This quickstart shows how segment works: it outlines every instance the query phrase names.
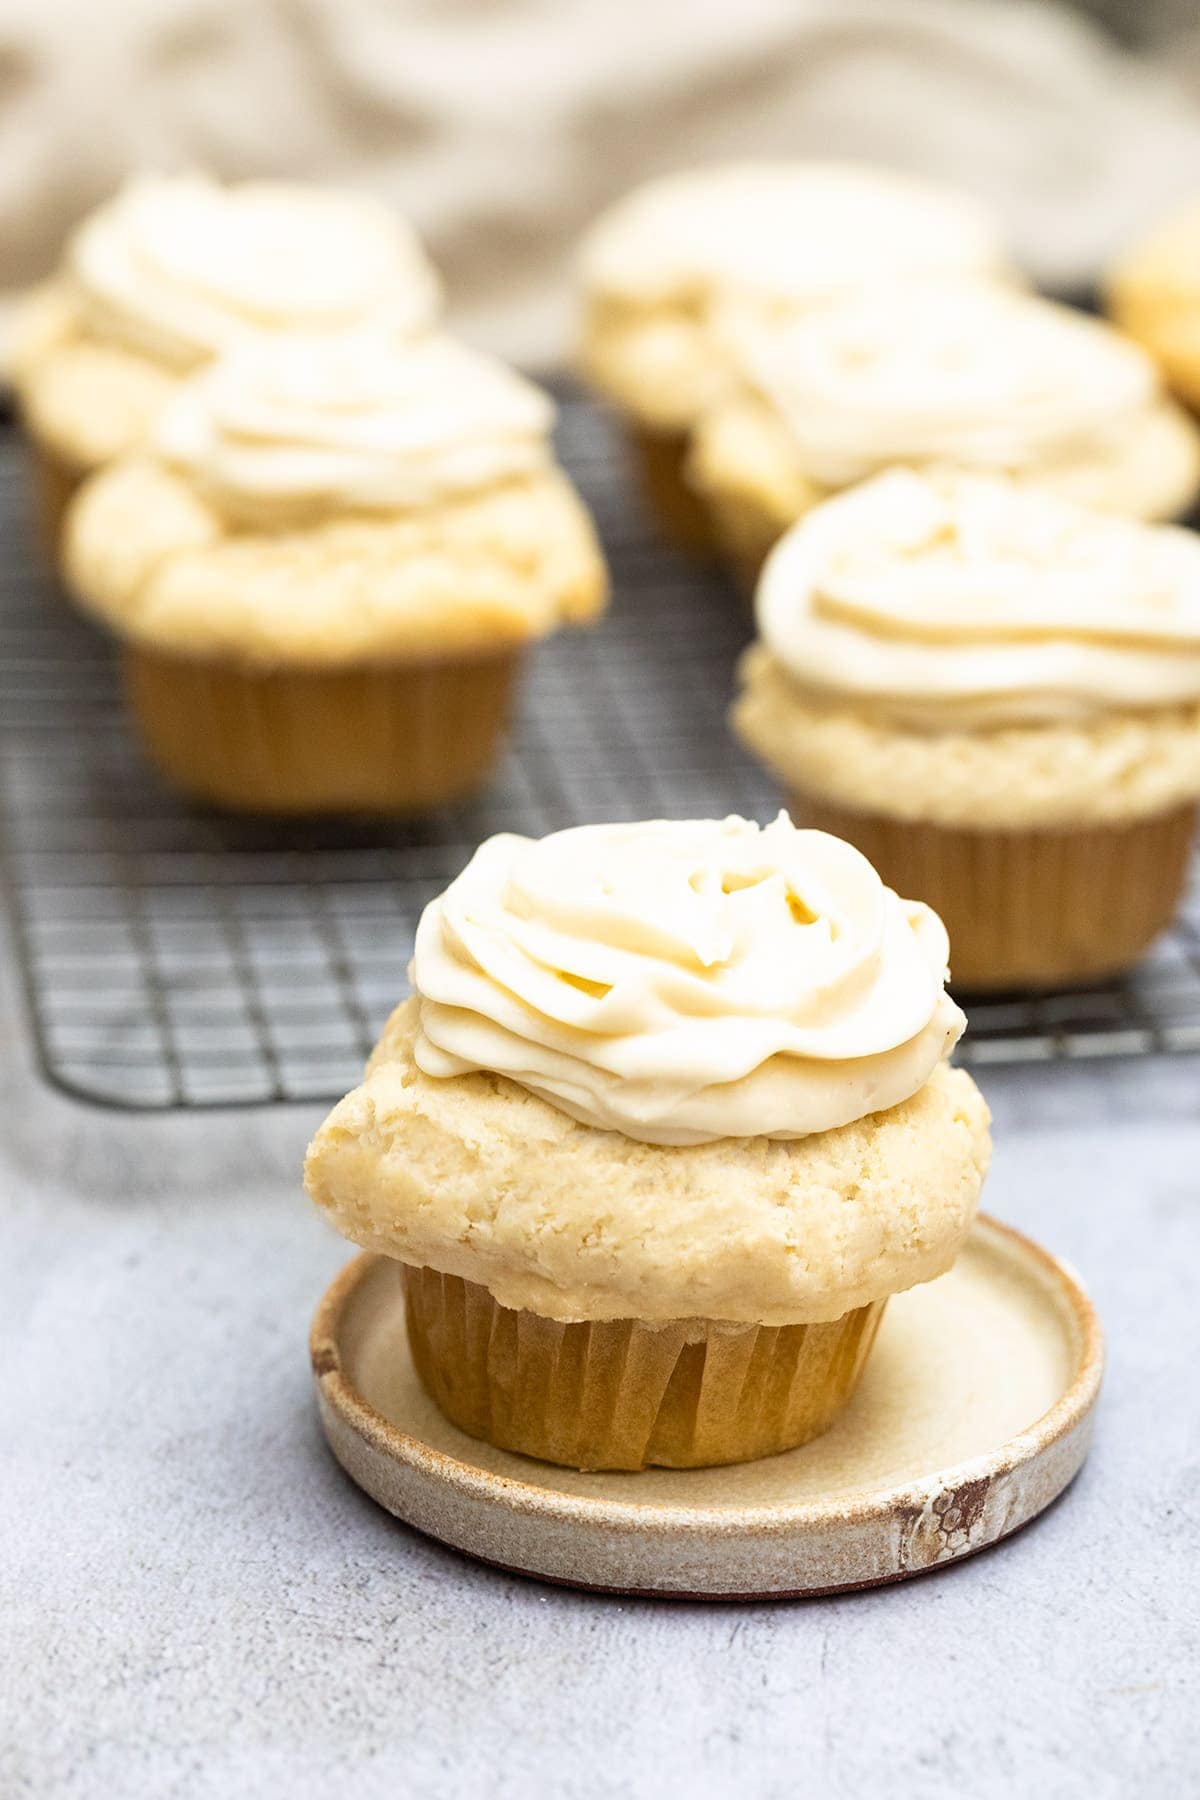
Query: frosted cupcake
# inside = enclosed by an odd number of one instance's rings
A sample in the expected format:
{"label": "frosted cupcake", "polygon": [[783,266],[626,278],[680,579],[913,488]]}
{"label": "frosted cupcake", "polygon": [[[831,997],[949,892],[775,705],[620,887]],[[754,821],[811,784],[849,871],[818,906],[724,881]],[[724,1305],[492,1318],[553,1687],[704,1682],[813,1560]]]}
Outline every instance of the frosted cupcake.
{"label": "frosted cupcake", "polygon": [[342,331],[371,321],[406,335],[427,330],[441,305],[437,280],[411,229],[388,209],[363,194],[266,180],[225,187],[200,175],[136,177],[81,225],[68,242],[58,272],[27,299],[14,322],[11,357],[23,423],[33,443],[47,530],[53,543],[64,503],[82,476],[143,443],[184,378],[249,334]]}
{"label": "frosted cupcake", "polygon": [[1160,224],[1133,245],[1112,270],[1105,284],[1107,309],[1114,321],[1130,336],[1144,346],[1159,367],[1168,386],[1193,409],[1200,411],[1200,205],[1193,205]]}
{"label": "frosted cupcake", "polygon": [[67,512],[64,567],[74,596],[124,644],[128,695],[147,749],[167,779],[195,797],[227,807],[271,811],[410,811],[458,799],[486,779],[505,721],[519,664],[530,643],[564,623],[586,623],[603,607],[607,580],[589,518],[549,449],[552,407],[544,394],[497,362],[446,340],[363,334],[247,345],[181,390],[160,422],[151,453],[124,457],[88,480]]}
{"label": "frosted cupcake", "polygon": [[1007,264],[997,231],[984,210],[962,196],[896,173],[848,163],[788,162],[722,166],[669,176],[643,185],[600,217],[583,243],[579,268],[585,310],[580,360],[589,383],[613,402],[627,422],[649,499],[670,536],[687,548],[706,547],[710,539],[704,514],[680,474],[690,429],[722,389],[728,364],[713,329],[716,311],[732,295],[758,317],[788,316],[868,287],[910,276],[1003,275]]}
{"label": "frosted cupcake", "polygon": [[825,1431],[856,1386],[888,1295],[936,1277],[951,1265],[973,1218],[989,1152],[987,1109],[968,1075],[944,1061],[965,1021],[944,991],[947,935],[930,910],[898,899],[853,848],[818,832],[796,831],[784,815],[764,830],[741,819],[581,827],[538,840],[493,837],[421,920],[411,972],[413,995],[394,1014],[359,1086],[332,1111],[308,1151],[308,1191],[346,1236],[403,1264],[411,1346],[421,1379],[448,1418],[476,1438],[553,1462],[586,1468],[684,1467],[746,1460],[791,1448]]}
{"label": "frosted cupcake", "polygon": [[986,478],[896,471],[816,508],[784,537],[767,561],[758,593],[759,641],[744,658],[734,726],[793,794],[796,815],[855,842],[889,883],[934,905],[950,932],[955,980],[964,987],[1049,986],[1109,975],[1130,966],[1169,920],[1184,884],[1200,782],[1200,541],[1190,532],[1111,519],[1019,485]]}
{"label": "frosted cupcake", "polygon": [[786,528],[820,500],[890,466],[943,464],[1038,485],[1083,504],[1141,519],[1177,518],[1192,504],[1200,487],[1200,433],[1181,409],[1163,395],[1154,366],[1142,350],[1104,324],[1057,304],[979,283],[882,291],[780,328],[768,328],[728,310],[725,323],[742,384],[714,406],[697,429],[688,473],[711,510],[715,530],[731,561],[751,581],[768,549]]}

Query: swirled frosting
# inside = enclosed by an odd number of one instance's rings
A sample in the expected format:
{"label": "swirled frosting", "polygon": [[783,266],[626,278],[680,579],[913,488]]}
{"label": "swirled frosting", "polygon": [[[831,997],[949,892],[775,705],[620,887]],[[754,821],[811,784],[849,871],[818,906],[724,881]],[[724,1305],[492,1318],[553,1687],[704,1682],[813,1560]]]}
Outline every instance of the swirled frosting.
{"label": "swirled frosting", "polygon": [[266,180],[225,187],[204,176],[135,177],[80,227],[67,249],[66,274],[83,323],[91,332],[174,368],[188,369],[227,349],[247,332],[339,331],[373,321],[401,332],[415,333],[430,325],[440,305],[437,279],[411,229],[391,211],[363,194]]}
{"label": "swirled frosting", "polygon": [[646,184],[607,212],[589,234],[582,252],[582,277],[589,290],[648,305],[722,288],[802,302],[819,300],[887,274],[999,273],[1005,260],[996,230],[984,210],[964,196],[900,174],[862,165],[815,162],[740,164],[680,173]]}
{"label": "swirled frosting", "polygon": [[334,337],[289,337],[246,344],[186,384],[164,414],[155,440],[158,453],[231,517],[267,523],[320,511],[397,512],[424,508],[546,469],[553,410],[546,394],[493,359],[442,337],[410,341],[393,334],[366,331]]}
{"label": "swirled frosting", "polygon": [[948,945],[940,920],[925,906],[897,898],[857,850],[825,833],[796,830],[784,814],[764,829],[743,820],[599,825],[565,830],[538,841],[503,834],[484,842],[459,878],[421,916],[411,974],[420,1005],[415,1061],[427,1075],[445,1078],[481,1069],[505,1075],[578,1120],[654,1144],[683,1145],[730,1137],[797,1138],[836,1127],[900,1103],[921,1089],[966,1022],[944,991]]}
{"label": "swirled frosting", "polygon": [[742,374],[783,420],[807,474],[830,487],[842,487],[895,463],[944,463],[993,472],[1015,472],[1080,456],[1095,460],[1158,396],[1158,378],[1144,351],[1102,323],[1050,302],[976,282],[933,288],[918,283],[860,297],[773,328],[729,315],[722,330]]}
{"label": "swirled frosting", "polygon": [[756,602],[761,636],[777,662],[807,692],[861,704],[904,725],[937,730],[1070,721],[1115,708],[1132,709],[1200,700],[1200,538],[1177,527],[1145,525],[1096,514],[1030,487],[979,475],[899,471],[888,472],[814,509],[777,544],[764,570]]}

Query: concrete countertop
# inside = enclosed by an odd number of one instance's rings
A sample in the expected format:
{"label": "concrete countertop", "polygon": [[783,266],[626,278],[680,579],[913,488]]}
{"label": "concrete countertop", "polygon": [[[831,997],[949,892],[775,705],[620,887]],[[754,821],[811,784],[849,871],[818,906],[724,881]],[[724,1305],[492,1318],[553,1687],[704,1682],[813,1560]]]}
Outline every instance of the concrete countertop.
{"label": "concrete countertop", "polygon": [[313,1304],[347,1252],[302,1199],[297,1168],[319,1108],[158,1117],[96,1112],[50,1093],[34,1075],[13,983],[0,969],[0,1327],[4,1342],[0,1596],[0,1794],[61,1800],[270,1797],[690,1795],[951,1796],[1194,1794],[1200,1729],[1195,1687],[1200,1646],[1200,1303],[1200,1060],[983,1073],[998,1144],[985,1204],[1075,1262],[1094,1293],[1109,1336],[1109,1370],[1092,1458],[1074,1488],[1049,1514],[1002,1547],[909,1585],[830,1600],[736,1606],[591,1598],[492,1572],[405,1530],[360,1494],[331,1462],[314,1419],[304,1341]]}

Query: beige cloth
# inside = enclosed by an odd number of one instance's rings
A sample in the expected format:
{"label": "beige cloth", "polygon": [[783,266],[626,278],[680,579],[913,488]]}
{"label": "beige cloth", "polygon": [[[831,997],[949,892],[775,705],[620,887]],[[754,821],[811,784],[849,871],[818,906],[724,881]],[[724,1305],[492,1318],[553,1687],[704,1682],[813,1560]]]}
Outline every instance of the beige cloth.
{"label": "beige cloth", "polygon": [[1155,212],[1200,189],[1200,111],[1165,70],[1138,63],[1067,10],[1003,0],[523,0],[124,0],[2,0],[0,25],[0,287],[18,288],[49,268],[65,229],[133,167],[203,165],[226,177],[262,172],[344,179],[386,195],[413,217],[448,279],[454,325],[483,344],[536,367],[559,361],[571,341],[570,250],[600,207],[647,175],[698,162],[751,154],[852,154],[967,183],[998,209],[1032,272],[1051,287],[1081,286]]}

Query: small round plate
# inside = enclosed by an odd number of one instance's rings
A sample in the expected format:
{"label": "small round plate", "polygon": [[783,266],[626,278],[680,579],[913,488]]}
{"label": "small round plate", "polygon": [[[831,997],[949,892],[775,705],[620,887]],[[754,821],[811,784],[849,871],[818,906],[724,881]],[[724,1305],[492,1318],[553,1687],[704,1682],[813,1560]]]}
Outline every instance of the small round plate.
{"label": "small round plate", "polygon": [[343,1270],[324,1296],[312,1325],[311,1351],[321,1422],[334,1454],[355,1482],[390,1512],[425,1533],[488,1563],[560,1583],[626,1593],[723,1598],[811,1595],[890,1582],[946,1564],[1004,1538],[1044,1510],[1067,1487],[1086,1457],[1103,1365],[1102,1335],[1093,1307],[1074,1274],[1030,1239],[982,1216],[952,1271],[891,1301],[858,1394],[830,1431],[809,1446],[758,1462],[703,1470],[583,1474],[507,1453],[468,1437],[443,1418],[419,1384],[407,1346],[402,1285],[392,1259],[364,1253]]}

